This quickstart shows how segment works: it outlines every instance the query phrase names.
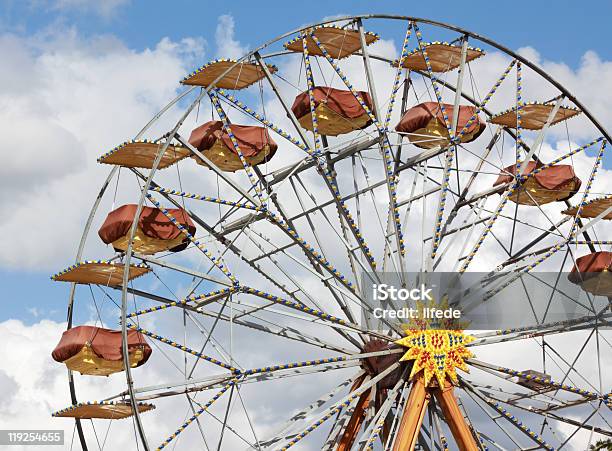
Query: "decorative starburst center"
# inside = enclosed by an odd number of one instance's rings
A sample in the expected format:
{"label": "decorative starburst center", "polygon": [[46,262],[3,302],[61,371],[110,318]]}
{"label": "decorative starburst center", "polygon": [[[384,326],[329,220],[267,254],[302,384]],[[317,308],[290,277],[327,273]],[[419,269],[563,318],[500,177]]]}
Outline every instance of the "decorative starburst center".
{"label": "decorative starburst center", "polygon": [[460,331],[427,329],[428,330],[405,329],[406,336],[395,343],[409,348],[400,361],[414,360],[410,378],[412,378],[422,370],[424,371],[424,382],[427,387],[434,376],[440,387],[444,388],[447,376],[454,383],[458,383],[456,368],[470,372],[464,360],[474,356],[466,347],[467,343],[473,342],[475,338]]}

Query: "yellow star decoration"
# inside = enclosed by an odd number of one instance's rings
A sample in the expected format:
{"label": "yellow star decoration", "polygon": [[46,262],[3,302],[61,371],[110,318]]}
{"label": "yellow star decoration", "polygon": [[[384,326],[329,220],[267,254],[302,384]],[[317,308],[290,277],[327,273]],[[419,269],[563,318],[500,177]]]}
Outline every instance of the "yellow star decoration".
{"label": "yellow star decoration", "polygon": [[405,329],[406,336],[394,343],[410,348],[399,361],[414,360],[410,378],[411,378],[422,370],[424,371],[424,382],[427,387],[434,375],[440,387],[444,388],[447,375],[453,383],[457,383],[456,368],[470,372],[464,360],[474,356],[465,346],[476,339],[474,337],[455,330],[439,330],[431,329],[425,330]]}

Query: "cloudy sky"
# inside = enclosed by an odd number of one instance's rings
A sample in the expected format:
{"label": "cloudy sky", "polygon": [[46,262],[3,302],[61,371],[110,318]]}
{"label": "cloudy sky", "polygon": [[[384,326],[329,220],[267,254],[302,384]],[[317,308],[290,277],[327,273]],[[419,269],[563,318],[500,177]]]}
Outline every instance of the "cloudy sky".
{"label": "cloudy sky", "polygon": [[[0,167],[0,200],[5,212],[0,223],[0,280],[4,291],[0,323],[0,424],[50,427],[48,412],[59,407],[57,398],[65,400],[65,372],[58,370],[48,356],[64,327],[67,288],[50,282],[48,276],[71,262],[89,206],[107,171],[94,161],[103,152],[130,137],[179,90],[178,81],[189,71],[215,57],[239,57],[247,50],[275,36],[324,17],[372,12],[409,15],[449,22],[497,40],[509,48],[519,50],[551,73],[590,108],[608,130],[612,130],[612,54],[607,33],[612,6],[608,1],[589,2],[588,8],[579,2],[559,1],[550,9],[545,2],[519,1],[508,3],[502,12],[484,0],[450,4],[425,2],[386,1],[375,11],[369,1],[308,2],[264,1],[186,1],[160,2],[127,0],[0,0],[0,127],[4,160]],[[392,54],[400,44],[381,44],[380,51]],[[605,166],[612,170],[612,162],[607,158]]]}

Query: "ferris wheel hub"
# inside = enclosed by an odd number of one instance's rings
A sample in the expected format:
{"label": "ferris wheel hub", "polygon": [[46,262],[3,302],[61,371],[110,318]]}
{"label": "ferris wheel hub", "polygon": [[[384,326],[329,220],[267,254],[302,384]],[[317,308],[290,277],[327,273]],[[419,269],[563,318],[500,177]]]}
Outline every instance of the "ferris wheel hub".
{"label": "ferris wheel hub", "polygon": [[435,382],[443,389],[449,380],[453,383],[458,383],[456,371],[457,367],[467,372],[469,371],[465,360],[475,355],[465,346],[476,339],[472,336],[460,331],[429,329],[425,330],[407,329],[405,337],[395,342],[409,349],[399,361],[414,361],[410,377],[411,379],[422,371],[425,385],[429,386]]}

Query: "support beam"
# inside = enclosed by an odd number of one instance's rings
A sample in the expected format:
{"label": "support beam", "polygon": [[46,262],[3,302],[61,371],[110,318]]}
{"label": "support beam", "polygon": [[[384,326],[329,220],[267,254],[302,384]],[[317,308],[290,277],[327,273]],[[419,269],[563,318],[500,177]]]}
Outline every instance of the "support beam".
{"label": "support beam", "polygon": [[355,440],[356,439],[365,418],[365,411],[368,406],[371,396],[373,390],[369,390],[361,394],[358,400],[347,425],[339,441],[336,451],[350,451]]}
{"label": "support beam", "polygon": [[417,442],[420,430],[431,396],[427,391],[424,382],[424,376],[421,374],[414,379],[408,399],[406,403],[393,448],[393,451],[413,451]]}
{"label": "support beam", "polygon": [[456,443],[460,451],[472,451],[479,448],[470,429],[463,416],[454,393],[454,387],[449,384],[443,389],[439,389],[434,390],[436,399],[441,408],[446,421],[452,433]]}
{"label": "support beam", "polygon": [[267,66],[264,62],[259,52],[255,52],[254,56],[257,62],[261,68],[265,76],[273,91],[276,95],[286,113],[287,116],[291,122],[301,139],[304,144],[308,146],[308,141],[306,135],[303,130],[296,117],[292,110],[287,103],[280,94],[280,92],[274,81],[270,72]]}

